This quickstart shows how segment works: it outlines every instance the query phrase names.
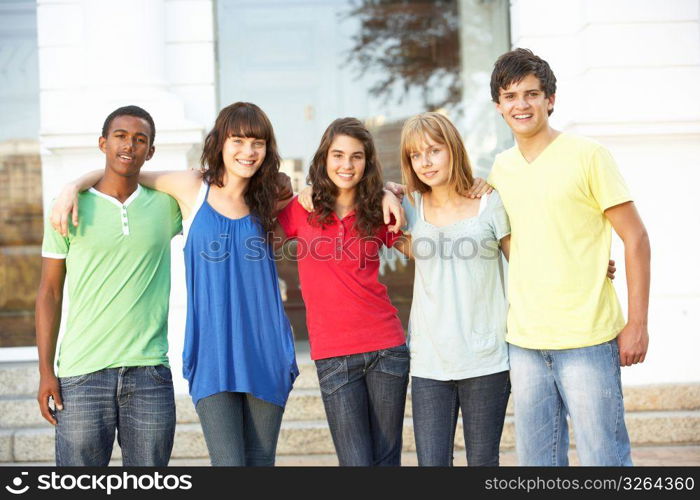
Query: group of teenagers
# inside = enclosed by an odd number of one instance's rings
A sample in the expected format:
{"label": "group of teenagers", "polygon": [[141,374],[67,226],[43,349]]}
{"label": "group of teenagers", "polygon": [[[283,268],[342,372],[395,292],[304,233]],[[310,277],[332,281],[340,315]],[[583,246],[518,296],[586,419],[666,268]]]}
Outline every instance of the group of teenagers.
{"label": "group of teenagers", "polygon": [[[187,305],[183,369],[213,465],[273,466],[284,409],[298,371],[291,328],[284,310],[275,263],[275,248],[296,239],[300,285],[306,309],[311,358],[315,361],[323,403],[340,466],[400,466],[406,397],[410,374],[413,429],[419,466],[450,466],[453,462],[455,433],[460,409],[468,465],[496,466],[509,396],[513,396],[517,454],[521,466],[568,466],[570,418],[581,465],[632,466],[630,443],[625,424],[620,368],[644,361],[648,345],[649,241],[636,207],[609,151],[593,140],[552,129],[548,120],[555,103],[556,79],[548,63],[526,49],[514,49],[496,60],[491,79],[491,98],[515,137],[515,146],[497,156],[487,182],[474,178],[462,137],[447,117],[430,111],[407,119],[402,129],[400,149],[403,184],[384,183],[372,135],[356,118],[335,119],[327,128],[309,166],[309,187],[293,199],[289,179],[279,175],[280,160],[272,125],[260,107],[240,101],[224,108],[204,141],[200,171],[140,171],[154,153],[155,126],[149,113],[135,105],[119,108],[106,118],[99,141],[107,166],[64,186],[45,222],[43,265],[36,309],[40,378],[38,401],[43,416],[56,427],[56,465],[106,466],[117,434],[124,465],[167,466],[172,450],[176,420],[172,378],[167,359],[171,237],[183,232]],[[407,340],[396,310],[378,276],[382,247],[392,247],[415,261],[415,277]],[[626,322],[611,282],[611,226],[624,242],[629,304]],[[65,279],[71,303],[54,373]],[[505,274],[501,255],[510,262]]]}

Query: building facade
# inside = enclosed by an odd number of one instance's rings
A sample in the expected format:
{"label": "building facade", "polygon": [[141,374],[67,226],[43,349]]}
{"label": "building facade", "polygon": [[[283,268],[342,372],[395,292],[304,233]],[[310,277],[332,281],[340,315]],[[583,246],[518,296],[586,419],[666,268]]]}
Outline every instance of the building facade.
{"label": "building facade", "polygon": [[[512,145],[512,138],[491,104],[487,80],[496,57],[511,47],[527,47],[550,62],[559,80],[553,121],[554,128],[589,135],[607,146],[615,155],[650,233],[653,252],[649,355],[645,364],[622,370],[625,384],[700,381],[692,356],[700,344],[700,270],[693,253],[695,219],[700,209],[694,181],[700,181],[700,101],[691,98],[692,89],[700,87],[700,4],[695,0],[567,0],[435,0],[420,2],[380,2],[373,11],[368,3],[337,0],[63,0],[0,1],[0,271],[0,362],[34,359],[31,309],[40,266],[41,215],[64,182],[104,165],[96,143],[105,116],[119,105],[138,104],[152,112],[158,129],[155,156],[144,168],[181,169],[197,167],[203,137],[221,107],[238,100],[254,101],[268,113],[276,131],[285,166],[297,185],[302,184],[308,162],[327,124],[338,116],[356,116],[365,121],[375,134],[387,177],[398,181],[398,130],[408,115],[439,108],[460,125],[478,176],[487,176],[494,153]],[[180,236],[173,241],[173,281],[169,338],[173,373],[179,373],[186,300]],[[404,319],[410,306],[411,266],[388,266],[384,278]],[[303,312],[292,262],[279,267],[287,292],[288,312],[299,340],[303,338]],[[611,254],[618,264],[616,285],[623,308],[626,303],[623,250],[617,240]],[[187,391],[183,380],[178,380],[178,391]]]}

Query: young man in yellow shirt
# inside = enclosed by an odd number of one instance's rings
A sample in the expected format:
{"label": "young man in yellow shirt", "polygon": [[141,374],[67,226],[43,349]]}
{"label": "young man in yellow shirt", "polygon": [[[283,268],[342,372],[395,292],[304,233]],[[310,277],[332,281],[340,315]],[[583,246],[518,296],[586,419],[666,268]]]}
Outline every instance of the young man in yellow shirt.
{"label": "young man in yellow shirt", "polygon": [[[498,58],[491,77],[491,97],[514,135],[517,145],[497,156],[488,182],[499,191],[510,219],[512,231],[510,252],[508,334],[512,389],[515,406],[516,444],[521,466],[568,466],[568,413],[574,430],[581,465],[631,466],[629,437],[625,426],[619,367],[643,362],[648,348],[647,318],[650,271],[650,249],[648,236],[626,186],[609,151],[595,141],[553,129],[548,121],[555,103],[556,79],[547,62],[525,49],[516,49]],[[628,292],[628,318],[625,322],[615,291],[604,270],[610,255],[611,226],[624,242]]]}

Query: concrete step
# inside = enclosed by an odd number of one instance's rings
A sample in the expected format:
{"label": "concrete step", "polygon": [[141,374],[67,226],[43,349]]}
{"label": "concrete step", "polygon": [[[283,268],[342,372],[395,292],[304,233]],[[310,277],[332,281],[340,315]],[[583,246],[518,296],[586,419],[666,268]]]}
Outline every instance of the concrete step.
{"label": "concrete step", "polygon": [[[655,411],[653,412],[632,412],[627,414],[626,421],[633,446],[644,445],[661,445],[700,444],[700,411]],[[54,460],[54,430],[49,426],[14,430],[10,429],[0,430],[0,460],[4,462],[49,462]],[[328,428],[325,420],[312,420],[296,421],[283,421],[278,447],[278,455],[293,455],[334,454],[334,449]],[[173,454],[173,458],[207,458],[207,451],[200,425],[196,423],[182,423],[177,425]],[[501,443],[501,450],[512,450],[514,446],[514,432],[513,417],[507,416]],[[403,451],[410,452],[416,450],[411,419],[405,419],[403,432],[404,442]],[[455,449],[464,450],[464,441],[460,420],[455,438]],[[113,457],[116,461],[120,457],[119,447],[115,446]],[[572,445],[576,440],[571,436]]]}
{"label": "concrete step", "polygon": [[[0,365],[0,397],[7,396],[28,396],[35,397],[36,395],[39,383],[39,375],[37,362],[2,362]],[[315,367],[308,356],[302,353],[299,357],[298,363],[300,374],[296,380],[294,386],[296,388],[318,388],[318,382]]]}
{"label": "concrete step", "polygon": [[[700,410],[700,384],[668,384],[664,385],[623,387],[625,407],[627,413],[643,411],[679,411]],[[320,390],[309,379],[310,375],[307,370],[301,384],[296,385],[290,394],[284,416],[285,421],[324,420],[325,416]],[[42,426],[45,422],[39,412],[34,394],[30,395],[10,395],[0,396],[0,429]],[[186,395],[178,395],[176,399],[177,423],[198,423],[199,420],[190,397]],[[411,394],[408,390],[405,417],[412,417]],[[507,410],[508,416],[513,414],[512,399]]]}
{"label": "concrete step", "polygon": [[0,364],[0,396],[31,396],[35,397],[38,389],[39,380],[38,365],[36,362],[24,362],[10,363],[4,362]]}
{"label": "concrete step", "polygon": [[[624,387],[626,418],[631,439],[635,446],[644,445],[700,444],[700,383],[687,383]],[[0,462],[7,464],[17,462],[51,462],[54,458],[54,430],[40,415],[35,397],[38,384],[38,371],[35,362],[0,364]],[[334,450],[326,422],[315,369],[307,354],[299,353],[300,374],[291,393],[285,412],[278,448],[278,455],[334,455]],[[174,459],[191,460],[207,460],[207,451],[196,412],[188,395],[177,395],[176,400],[178,423],[173,454]],[[415,450],[411,417],[411,397],[409,389],[404,430],[404,451],[409,453]],[[510,404],[502,441],[502,450],[511,450],[514,445],[512,406]],[[456,449],[463,449],[464,445],[460,418],[455,441]],[[113,457],[117,462],[120,458],[119,447],[115,446]]]}
{"label": "concrete step", "polygon": [[[627,386],[623,388],[626,411],[683,410],[700,409],[700,383],[665,384],[636,386]],[[38,387],[39,377],[36,362],[23,362],[19,363],[0,363],[0,405],[3,401],[35,399]],[[318,396],[318,380],[314,364],[308,357],[308,353],[300,352],[298,356],[299,376],[295,382],[286,413],[300,416],[293,419],[303,418],[304,412],[289,405],[308,404],[315,392]],[[183,406],[183,421],[196,421],[196,413],[194,418],[184,403],[188,398],[184,395],[178,397],[178,406]],[[2,417],[4,412],[0,411],[0,429],[2,426]],[[320,418],[318,411],[314,410],[315,418]],[[312,402],[318,410],[318,401]],[[512,409],[509,405],[508,413],[512,415]],[[306,392],[307,388],[315,391]]]}

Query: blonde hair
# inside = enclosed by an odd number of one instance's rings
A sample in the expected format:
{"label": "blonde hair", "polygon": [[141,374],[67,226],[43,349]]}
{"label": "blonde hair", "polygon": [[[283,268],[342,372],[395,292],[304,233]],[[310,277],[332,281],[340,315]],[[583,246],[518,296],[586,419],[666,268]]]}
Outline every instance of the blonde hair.
{"label": "blonde hair", "polygon": [[[402,181],[406,184],[409,193],[416,191],[423,193],[428,192],[431,188],[420,180],[413,169],[410,156],[412,152],[420,150],[428,137],[437,143],[447,146],[450,156],[448,184],[459,196],[466,196],[474,181],[471,167],[464,143],[458,131],[449,119],[440,113],[432,112],[426,112],[408,119],[403,126],[400,145]],[[414,198],[408,197],[411,202]]]}

